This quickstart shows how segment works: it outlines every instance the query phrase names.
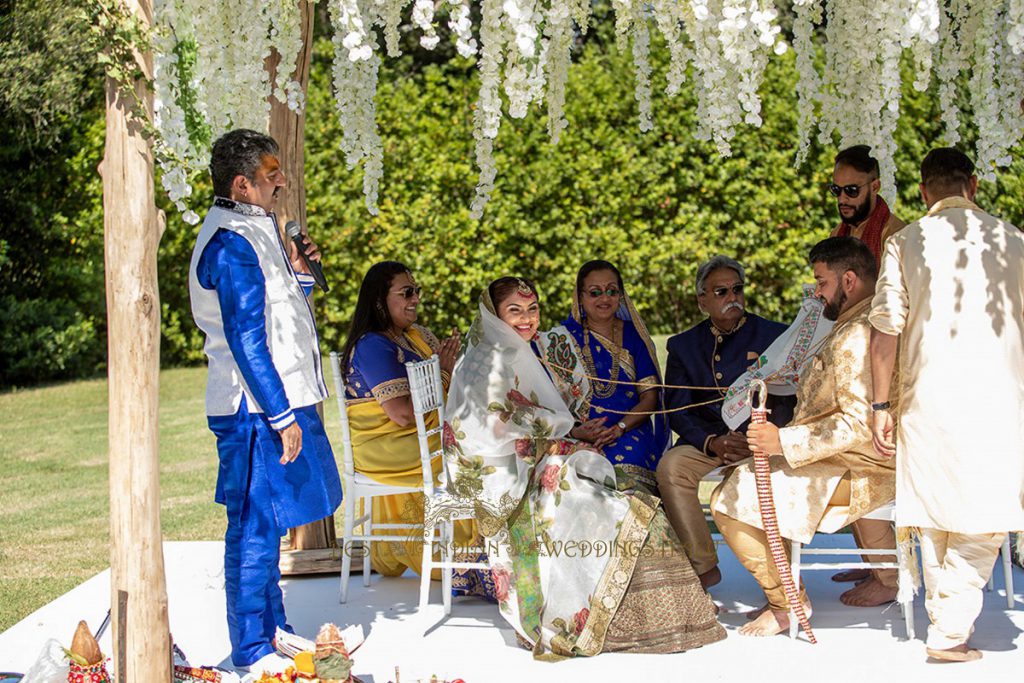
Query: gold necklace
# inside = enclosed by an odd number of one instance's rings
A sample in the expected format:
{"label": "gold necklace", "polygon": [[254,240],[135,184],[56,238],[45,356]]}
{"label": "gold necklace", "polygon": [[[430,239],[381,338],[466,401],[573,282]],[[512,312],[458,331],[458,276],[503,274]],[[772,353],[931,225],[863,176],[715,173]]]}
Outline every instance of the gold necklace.
{"label": "gold necklace", "polygon": [[584,364],[590,377],[594,378],[591,383],[593,395],[599,398],[608,398],[615,392],[620,371],[620,355],[622,348],[623,327],[621,320],[616,319],[613,324],[613,340],[615,348],[611,348],[612,345],[606,344],[612,359],[610,382],[600,382],[596,380],[597,373],[592,353],[590,349],[590,328],[588,322],[584,323],[582,351]]}
{"label": "gold necklace", "polygon": [[385,333],[398,347],[398,362],[404,364],[405,360],[405,354],[403,353],[403,349],[417,356],[421,355],[413,348],[404,331],[397,335],[390,330]]}

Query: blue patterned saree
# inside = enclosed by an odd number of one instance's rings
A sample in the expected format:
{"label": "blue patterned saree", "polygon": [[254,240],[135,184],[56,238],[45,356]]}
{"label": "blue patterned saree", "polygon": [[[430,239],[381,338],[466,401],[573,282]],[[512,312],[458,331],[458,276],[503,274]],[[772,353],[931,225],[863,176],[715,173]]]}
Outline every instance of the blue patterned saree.
{"label": "blue patterned saree", "polygon": [[[662,381],[655,350],[644,325],[624,293],[616,316],[623,321],[621,346],[591,330],[584,329],[582,308],[574,301],[573,314],[559,326],[540,335],[543,358],[564,399],[579,423],[597,417],[605,418],[605,426],[611,426],[623,419],[623,414],[634,410],[643,392],[659,391],[658,409],[664,408],[659,386]],[[627,474],[653,487],[656,467],[668,444],[669,432],[665,415],[655,415],[631,429],[619,440],[603,448],[604,455],[614,465]]]}

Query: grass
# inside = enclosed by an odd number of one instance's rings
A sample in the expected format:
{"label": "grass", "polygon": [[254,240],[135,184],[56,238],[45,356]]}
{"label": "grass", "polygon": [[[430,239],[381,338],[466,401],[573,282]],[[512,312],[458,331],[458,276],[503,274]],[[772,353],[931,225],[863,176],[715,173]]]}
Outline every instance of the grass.
{"label": "grass", "polygon": [[[0,632],[7,629],[22,618],[109,566],[109,529],[106,380],[91,380],[0,394],[0,411],[6,423],[0,434]],[[209,540],[224,537],[223,509],[212,501],[217,465],[214,438],[207,428],[204,414],[205,368],[163,370],[160,382],[160,473],[162,530],[166,540]],[[333,400],[325,406],[328,433],[333,436],[339,428]],[[654,339],[664,364],[664,336]]]}
{"label": "grass", "polygon": [[[93,380],[0,394],[0,409],[6,424],[0,434],[0,632],[30,613],[109,565],[109,530],[106,380]],[[160,422],[161,519],[164,536],[170,540],[214,539],[223,536],[223,513],[211,500],[217,465],[213,437],[206,428],[203,401],[205,368],[169,370],[161,373]]]}

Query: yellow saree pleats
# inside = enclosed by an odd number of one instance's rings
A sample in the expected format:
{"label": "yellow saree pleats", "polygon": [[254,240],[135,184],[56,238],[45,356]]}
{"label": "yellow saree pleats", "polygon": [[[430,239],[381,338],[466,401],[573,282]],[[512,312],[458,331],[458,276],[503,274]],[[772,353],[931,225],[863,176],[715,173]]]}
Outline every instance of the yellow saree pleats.
{"label": "yellow saree pleats", "polygon": [[[348,409],[355,470],[381,484],[422,487],[422,471],[416,423],[403,427],[390,420],[376,399],[348,403]],[[374,542],[371,547],[371,564],[374,571],[386,576],[399,576],[409,567],[420,574],[422,563],[423,494],[401,494],[374,498],[371,517],[373,524],[414,524],[416,529],[375,530],[374,534],[396,536],[408,539],[400,542]],[[470,546],[476,534],[475,523],[470,520],[455,523],[454,544],[458,547]],[[409,329],[406,335],[422,358],[429,358],[434,352],[416,329]],[[442,469],[441,457],[431,460],[431,469],[435,484]],[[425,425],[429,430],[437,426],[436,414],[432,414]],[[438,435],[434,435],[430,443],[431,451],[438,447]]]}

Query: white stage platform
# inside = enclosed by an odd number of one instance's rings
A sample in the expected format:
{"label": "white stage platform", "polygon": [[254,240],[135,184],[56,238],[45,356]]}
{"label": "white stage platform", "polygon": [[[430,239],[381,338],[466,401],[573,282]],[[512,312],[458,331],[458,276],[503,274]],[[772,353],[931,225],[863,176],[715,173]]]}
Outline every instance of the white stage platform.
{"label": "white stage platform", "polygon": [[[746,621],[741,613],[760,604],[761,595],[755,583],[725,547],[720,548],[724,581],[712,591],[722,608],[720,618],[730,635],[725,641],[694,651],[671,655],[606,654],[555,663],[537,662],[517,645],[512,631],[499,616],[496,606],[474,599],[455,600],[451,617],[443,619],[439,583],[435,582],[433,604],[425,615],[416,615],[418,580],[412,575],[390,579],[373,576],[371,588],[363,588],[361,576],[352,576],[348,604],[339,606],[337,576],[286,579],[283,584],[289,621],[299,634],[312,638],[320,625],[330,620],[342,627],[361,623],[367,640],[354,655],[354,673],[367,683],[394,682],[395,666],[400,667],[402,683],[427,680],[432,675],[474,683],[593,681],[760,681],[824,679],[834,681],[1021,681],[1024,676],[1024,570],[1014,567],[1017,604],[1007,610],[1001,565],[996,563],[996,589],[988,594],[971,643],[985,652],[982,661],[964,664],[926,663],[923,640],[928,621],[920,594],[915,605],[919,640],[907,642],[899,607],[851,608],[839,604],[838,595],[850,585],[832,583],[824,570],[803,574],[815,610],[812,621],[819,645],[782,636],[763,639],[741,637],[735,630]],[[226,665],[229,651],[224,612],[221,542],[170,542],[165,544],[171,628],[175,640],[195,665]],[[85,619],[95,630],[109,606],[109,573],[104,571],[0,634],[0,670],[26,671],[50,636],[68,646],[78,619]],[[852,546],[850,536],[820,537],[835,545]],[[110,651],[110,632],[100,642],[105,653]]]}

